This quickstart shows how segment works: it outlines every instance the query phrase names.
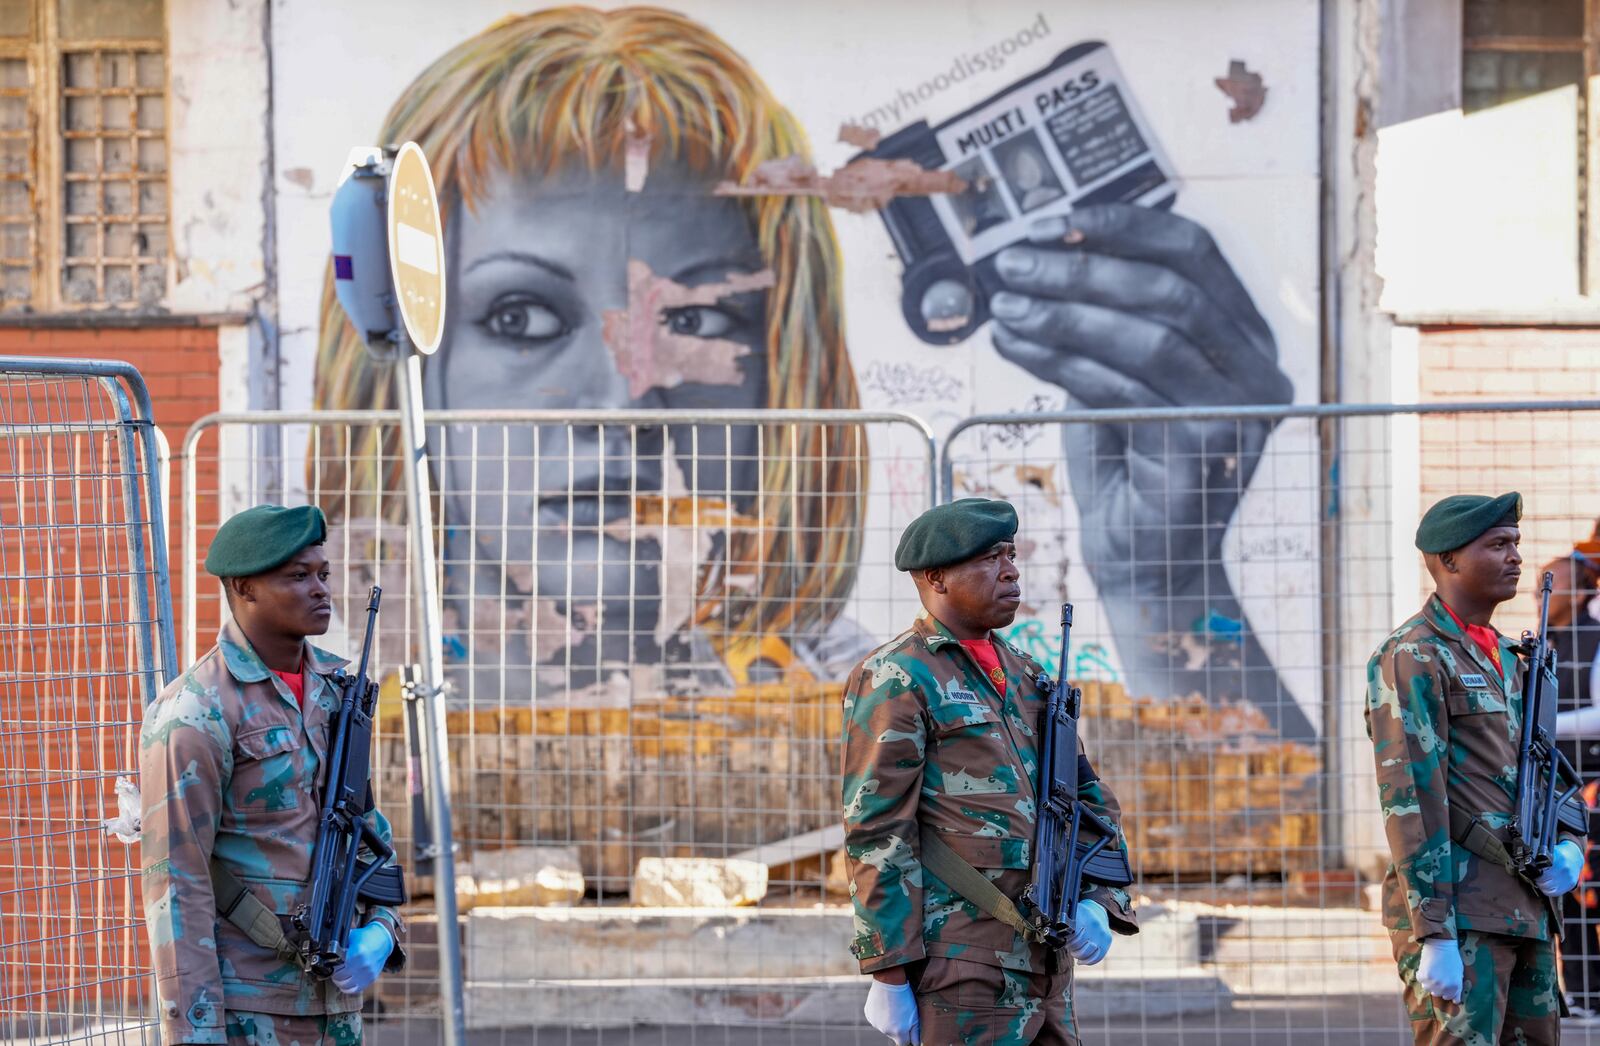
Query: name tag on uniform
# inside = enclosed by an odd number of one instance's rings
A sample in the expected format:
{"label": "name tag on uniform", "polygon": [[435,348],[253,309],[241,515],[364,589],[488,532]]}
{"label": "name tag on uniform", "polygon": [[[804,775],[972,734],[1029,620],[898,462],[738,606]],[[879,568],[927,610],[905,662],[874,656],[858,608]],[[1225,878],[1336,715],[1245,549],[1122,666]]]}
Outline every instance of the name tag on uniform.
{"label": "name tag on uniform", "polygon": [[966,704],[978,705],[982,703],[977,695],[971,691],[959,688],[952,688],[946,693],[950,700]]}
{"label": "name tag on uniform", "polygon": [[1469,689],[1484,689],[1488,688],[1489,684],[1485,677],[1481,674],[1469,673],[1461,673],[1459,678],[1462,684]]}

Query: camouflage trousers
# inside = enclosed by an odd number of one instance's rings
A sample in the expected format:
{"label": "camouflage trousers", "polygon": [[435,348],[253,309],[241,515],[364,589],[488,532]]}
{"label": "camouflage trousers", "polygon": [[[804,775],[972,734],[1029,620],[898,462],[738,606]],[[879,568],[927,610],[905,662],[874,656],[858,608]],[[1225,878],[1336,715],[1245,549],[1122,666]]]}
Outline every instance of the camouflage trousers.
{"label": "camouflage trousers", "polygon": [[228,1046],[360,1046],[363,1034],[361,1013],[357,1012],[322,1015],[296,1016],[229,1010],[225,1014]]}
{"label": "camouflage trousers", "polygon": [[1391,942],[1405,991],[1404,999],[1416,1046],[1494,1046],[1511,1043],[1520,1046],[1554,1046],[1559,1040],[1561,1002],[1555,942],[1462,930],[1460,948],[1464,969],[1462,1004],[1451,1003],[1430,995],[1416,980],[1422,946],[1410,938],[1408,931],[1391,932]]}
{"label": "camouflage trousers", "polygon": [[958,959],[931,957],[907,967],[916,998],[923,1046],[965,1046],[969,1044],[1004,1046],[1078,1046],[1079,1042],[1072,1014],[1070,970],[1055,974],[1031,974]]}

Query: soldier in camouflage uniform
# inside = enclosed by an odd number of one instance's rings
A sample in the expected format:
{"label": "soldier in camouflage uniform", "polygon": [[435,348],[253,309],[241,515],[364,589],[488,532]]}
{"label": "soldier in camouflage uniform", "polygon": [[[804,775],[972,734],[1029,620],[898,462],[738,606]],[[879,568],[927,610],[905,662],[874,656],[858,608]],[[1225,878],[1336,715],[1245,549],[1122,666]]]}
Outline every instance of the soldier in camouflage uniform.
{"label": "soldier in camouflage uniform", "polygon": [[[210,863],[219,862],[282,922],[307,899],[310,865],[320,810],[319,785],[339,692],[329,676],[348,662],[307,643],[305,637],[325,633],[331,617],[326,558],[321,548],[326,526],[319,509],[259,506],[232,518],[220,528],[205,560],[208,571],[222,578],[232,613],[215,646],[147,707],[141,733],[142,859],[145,912],[154,959],[163,1043],[233,1043],[257,1046],[353,1046],[361,1041],[361,991],[384,969],[399,969],[405,956],[395,943],[402,926],[394,910],[370,906],[359,914],[346,960],[330,980],[313,979],[297,964],[258,944],[217,911]],[[373,826],[387,841],[389,824],[374,810]]]}
{"label": "soldier in camouflage uniform", "polygon": [[1383,884],[1383,906],[1416,1043],[1436,1046],[1556,1043],[1563,1006],[1557,979],[1556,937],[1561,923],[1553,899],[1574,886],[1583,854],[1577,840],[1564,836],[1551,867],[1531,882],[1500,862],[1514,807],[1524,668],[1510,641],[1488,625],[1495,606],[1515,597],[1520,571],[1520,496],[1514,493],[1495,498],[1463,495],[1445,499],[1425,513],[1415,539],[1437,588],[1419,614],[1398,628],[1369,660],[1366,720],[1375,751],[1380,803],[1392,859]]}
{"label": "soldier in camouflage uniform", "polygon": [[[1030,881],[1040,719],[1049,679],[1040,665],[993,634],[1013,621],[1020,601],[1015,553],[1016,513],[1007,502],[967,499],[926,512],[907,528],[896,554],[896,567],[912,572],[924,609],[911,629],[869,655],[850,676],[845,695],[842,796],[856,932],[853,948],[862,972],[875,976],[866,1014],[873,1025],[901,1043],[1077,1043],[1071,1000],[1071,956],[1034,944],[939,879],[920,859],[921,835],[932,831],[1015,902]],[[1138,927],[1129,896],[1123,889],[1087,888],[1076,907],[1071,955],[1092,964],[1105,956],[1112,930],[1131,935]],[[1113,823],[1119,806],[1109,788],[1085,764],[1079,796]]]}

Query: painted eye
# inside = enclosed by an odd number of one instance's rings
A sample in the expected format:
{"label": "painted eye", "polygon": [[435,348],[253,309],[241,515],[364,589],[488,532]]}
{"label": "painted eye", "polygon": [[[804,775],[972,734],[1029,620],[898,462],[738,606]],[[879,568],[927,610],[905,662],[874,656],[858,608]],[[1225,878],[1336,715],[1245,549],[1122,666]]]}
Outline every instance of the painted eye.
{"label": "painted eye", "polygon": [[734,319],[726,311],[710,306],[687,306],[662,310],[660,323],[675,335],[705,338],[716,338],[726,336],[734,327]]}
{"label": "painted eye", "polygon": [[532,341],[550,340],[567,333],[567,325],[557,313],[537,300],[525,297],[508,297],[495,301],[481,323],[490,333],[500,337]]}

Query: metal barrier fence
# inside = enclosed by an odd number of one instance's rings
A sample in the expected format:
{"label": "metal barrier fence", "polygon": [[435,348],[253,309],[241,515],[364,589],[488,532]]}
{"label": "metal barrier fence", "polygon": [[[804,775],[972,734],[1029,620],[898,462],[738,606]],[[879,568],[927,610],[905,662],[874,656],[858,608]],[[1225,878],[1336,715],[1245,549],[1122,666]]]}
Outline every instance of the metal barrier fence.
{"label": "metal barrier fence", "polygon": [[[467,1016],[477,1042],[878,1042],[858,1016],[865,987],[847,950],[852,924],[837,850],[838,692],[850,663],[911,620],[916,594],[890,562],[899,529],[931,500],[934,449],[925,426],[908,416],[836,413],[719,415],[466,412],[428,416],[448,648],[450,767],[458,843]],[[942,496],[1004,495],[1019,503],[1025,612],[1006,637],[1086,685],[1086,744],[1123,805],[1136,864],[1142,934],[1118,940],[1104,965],[1077,971],[1078,1020],[1086,1041],[1190,1044],[1396,1041],[1404,1020],[1373,888],[1385,856],[1362,712],[1367,655],[1428,591],[1410,536],[1421,507],[1457,490],[1522,490],[1526,590],[1496,620],[1510,634],[1532,622],[1535,566],[1565,563],[1600,515],[1600,402],[1071,413],[970,418],[943,443]],[[314,501],[330,511],[339,611],[351,615],[371,582],[386,585],[378,791],[414,872],[405,696],[395,670],[416,658],[395,415],[269,415],[206,418],[184,440],[185,650],[206,645],[221,608],[195,569],[216,521],[257,500]],[[437,934],[426,875],[409,913],[411,970],[380,982],[373,1042],[436,1042]],[[1582,974],[1594,927],[1572,933],[1573,991],[1600,993]],[[1059,650],[1053,620],[1062,598],[1078,606],[1072,649]],[[1600,645],[1600,624],[1585,616],[1571,635],[1580,653]],[[346,649],[343,621],[324,645]]]}
{"label": "metal barrier fence", "polygon": [[[840,846],[837,744],[844,672],[882,637],[908,626],[917,606],[889,556],[900,529],[934,498],[934,445],[924,424],[905,415],[839,411],[676,413],[431,412],[427,418],[445,621],[449,756],[469,1026],[480,1035],[544,1025],[778,1022],[844,1042],[864,1033],[858,1017],[865,986],[853,973],[846,888],[831,855]],[[318,503],[329,513],[337,622],[324,645],[348,650],[346,627],[374,582],[386,588],[376,675],[381,681],[378,793],[413,873],[418,840],[408,808],[406,703],[396,669],[417,660],[405,499],[398,477],[398,415],[272,413],[203,418],[184,439],[185,657],[208,644],[222,606],[195,569],[217,521],[260,498]],[[413,877],[422,899],[410,908],[409,973],[379,982],[384,1016],[368,1026],[375,1040],[429,1042],[435,1033],[438,930],[426,875]]]}
{"label": "metal barrier fence", "polygon": [[157,1042],[142,916],[137,848],[116,838],[104,823],[119,817],[119,783],[136,783],[141,708],[173,674],[176,659],[156,430],[146,387],[132,366],[104,362],[0,357],[0,811],[0,1039],[9,1043]]}
{"label": "metal barrier fence", "polygon": [[[1395,1042],[1404,1023],[1389,942],[1377,914],[1377,884],[1387,857],[1363,715],[1368,657],[1389,632],[1417,612],[1431,588],[1411,539],[1421,509],[1451,492],[1520,490],[1524,494],[1522,594],[1502,607],[1495,623],[1512,636],[1534,623],[1537,567],[1553,559],[1567,588],[1574,542],[1589,536],[1600,513],[1600,402],[1071,412],[970,418],[955,427],[940,449],[944,496],[1005,496],[1020,506],[1025,611],[1007,637],[1054,667],[1064,655],[1086,690],[1086,742],[1100,772],[1121,797],[1145,919],[1141,937],[1118,942],[1103,966],[1078,972],[1079,995],[1141,984],[1144,996],[1080,1015],[1086,1042]],[[1597,950],[1593,922],[1568,936],[1570,987],[1593,1006],[1600,984],[1580,968]],[[1077,604],[1072,650],[1061,652],[1054,608],[1065,597]],[[1584,671],[1600,637],[1600,622],[1579,629]]]}

